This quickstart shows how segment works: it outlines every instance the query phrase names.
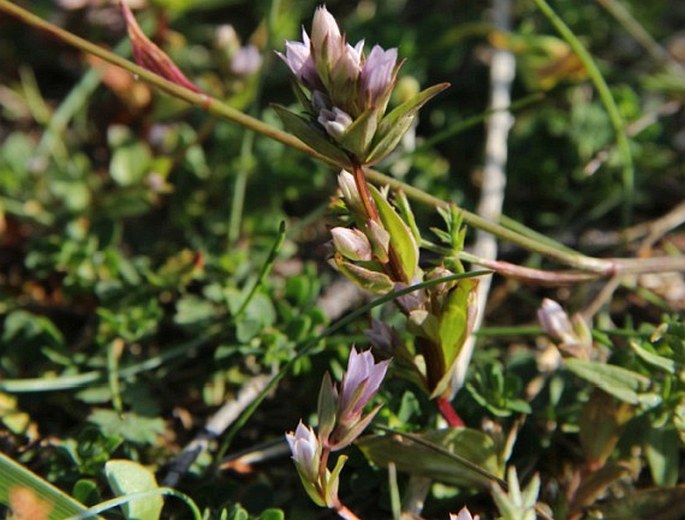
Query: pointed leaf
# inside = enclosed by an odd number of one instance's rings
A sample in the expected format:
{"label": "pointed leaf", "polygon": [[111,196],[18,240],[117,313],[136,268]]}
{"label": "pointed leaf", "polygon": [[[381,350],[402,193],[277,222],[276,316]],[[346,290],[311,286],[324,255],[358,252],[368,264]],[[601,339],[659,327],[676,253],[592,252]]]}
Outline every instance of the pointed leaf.
{"label": "pointed leaf", "polygon": [[[50,483],[32,472],[17,462],[0,452],[0,504],[14,506],[19,502],[24,501],[28,498],[39,505],[44,504],[45,510],[49,511],[52,518],[65,518],[74,516],[87,511],[84,506]],[[35,514],[36,510],[32,510],[33,516],[26,515],[25,518],[32,518],[38,520]],[[15,510],[15,514],[18,518],[20,511]]]}
{"label": "pointed leaf", "polygon": [[417,243],[421,243],[421,236],[412,210],[405,192],[400,190],[396,194],[395,201],[395,205],[401,217],[411,230],[414,237]]}
{"label": "pointed leaf", "polygon": [[419,109],[428,101],[433,97],[448,87],[450,83],[441,83],[430,87],[420,92],[415,96],[400,105],[387,114],[380,123],[374,139],[373,147],[366,159],[366,164],[372,164],[379,161],[393,150],[401,138],[411,125]]}
{"label": "pointed leaf", "polygon": [[383,118],[379,130],[382,132],[393,126],[401,119],[409,115],[414,115],[427,101],[450,86],[449,83],[440,83],[427,88],[420,92],[410,99],[398,106]]}
{"label": "pointed leaf", "polygon": [[408,282],[414,278],[418,265],[419,252],[417,244],[411,231],[388,202],[374,186],[369,185],[370,191],[378,210],[382,223],[390,235],[390,245],[398,255],[402,270]]}
{"label": "pointed leaf", "polygon": [[350,168],[350,161],[347,155],[335,144],[331,142],[321,129],[305,118],[295,113],[280,105],[274,104],[273,107],[282,121],[286,129],[306,144],[318,152],[335,162],[342,167]]}
{"label": "pointed leaf", "polygon": [[[482,490],[489,489],[492,480],[502,475],[502,470],[499,466],[497,449],[492,438],[476,430],[465,428],[432,431],[419,435],[422,439],[440,448],[445,449],[457,456],[481,468],[485,474],[476,471],[452,457],[411,440],[397,435],[367,436],[358,440],[356,444],[368,459],[377,465],[385,466],[393,462],[399,471],[414,475],[426,477],[458,486],[474,487]],[[488,472],[493,478],[487,477]]]}
{"label": "pointed leaf", "polygon": [[605,364],[591,361],[586,361],[578,359],[569,358],[565,360],[566,368],[578,376],[595,385],[599,388],[619,399],[630,404],[637,404],[641,401],[637,391],[646,388],[649,384],[649,379],[638,373],[618,366]]}
{"label": "pointed leaf", "polygon": [[357,157],[363,159],[370,144],[375,134],[377,127],[377,114],[376,110],[367,110],[358,117],[346,130],[340,141],[341,146],[352,153]]}
{"label": "pointed leaf", "polygon": [[677,484],[680,459],[679,446],[679,438],[674,428],[665,428],[661,429],[651,429],[648,433],[645,452],[652,478],[657,486],[671,486]]}
{"label": "pointed leaf", "polygon": [[[153,490],[159,488],[155,477],[152,472],[136,462],[128,460],[109,460],[105,466],[105,473],[111,488],[119,496]],[[159,519],[163,505],[163,500],[161,496],[157,495],[143,499],[132,501],[121,506],[127,519],[139,520],[155,520]]]}
{"label": "pointed leaf", "polygon": [[675,361],[652,352],[643,347],[636,341],[630,341],[630,347],[643,361],[647,363],[663,370],[671,374],[675,374]]}
{"label": "pointed leaf", "polygon": [[319,439],[323,442],[327,440],[334,428],[337,410],[337,392],[328,372],[326,372],[323,378],[319,394],[317,412],[319,423]]}
{"label": "pointed leaf", "polygon": [[393,125],[388,127],[382,133],[380,130],[376,132],[375,141],[372,145],[372,147],[365,159],[364,163],[368,165],[372,165],[380,161],[394,150],[403,136],[410,127],[415,118],[415,114],[410,114],[403,117]]}
{"label": "pointed leaf", "polygon": [[464,344],[470,333],[476,313],[476,303],[475,292],[479,282],[477,278],[460,280],[457,286],[451,290],[447,297],[440,316],[439,332],[440,344],[444,361],[445,371],[431,393],[432,398],[439,396],[444,392],[452,376],[452,369]]}

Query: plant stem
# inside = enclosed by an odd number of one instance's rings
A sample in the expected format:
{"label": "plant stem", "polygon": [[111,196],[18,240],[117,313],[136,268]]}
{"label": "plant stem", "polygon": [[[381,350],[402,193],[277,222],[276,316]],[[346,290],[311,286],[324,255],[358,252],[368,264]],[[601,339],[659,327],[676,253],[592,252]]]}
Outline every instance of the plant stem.
{"label": "plant stem", "polygon": [[444,419],[446,420],[449,426],[455,428],[459,427],[462,428],[466,426],[464,422],[454,409],[449,399],[445,397],[440,397],[436,399],[436,403],[439,410]]}
{"label": "plant stem", "polygon": [[370,220],[380,223],[380,219],[376,205],[369,190],[364,171],[358,161],[352,159],[353,171],[353,175],[356,187],[360,197],[365,213]]}
{"label": "plant stem", "polygon": [[340,504],[336,509],[336,513],[342,518],[346,520],[360,520],[358,516],[357,516],[343,504]]}
{"label": "plant stem", "polygon": [[[368,218],[380,224],[381,221],[376,204],[372,197],[367,184],[366,176],[362,167],[356,159],[350,159],[353,166],[353,177],[365,212]],[[396,252],[392,245],[388,246],[388,262],[384,266],[393,280],[398,282],[409,283],[409,281],[401,268],[400,262]]]}

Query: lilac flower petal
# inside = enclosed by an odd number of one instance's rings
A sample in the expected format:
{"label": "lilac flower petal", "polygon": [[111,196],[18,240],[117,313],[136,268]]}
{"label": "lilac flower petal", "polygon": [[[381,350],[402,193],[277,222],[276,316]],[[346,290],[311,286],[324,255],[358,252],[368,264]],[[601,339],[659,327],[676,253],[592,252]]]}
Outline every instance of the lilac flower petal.
{"label": "lilac flower petal", "polygon": [[376,44],[368,56],[361,72],[361,91],[372,107],[378,99],[384,95],[391,84],[393,79],[393,73],[397,60],[397,48],[391,48],[386,51]]}

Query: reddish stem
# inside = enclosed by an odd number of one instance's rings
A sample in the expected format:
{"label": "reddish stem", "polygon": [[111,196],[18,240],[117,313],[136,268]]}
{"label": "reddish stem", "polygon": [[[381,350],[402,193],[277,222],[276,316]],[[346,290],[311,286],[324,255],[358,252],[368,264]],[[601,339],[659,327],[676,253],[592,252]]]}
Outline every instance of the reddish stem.
{"label": "reddish stem", "polygon": [[372,220],[380,223],[380,219],[376,205],[372,197],[368,187],[364,171],[359,163],[353,160],[353,175],[359,195],[366,214]]}
{"label": "reddish stem", "polygon": [[[381,222],[377,207],[369,190],[365,174],[362,167],[356,160],[352,160],[353,171],[353,175],[358,192],[366,215],[369,219],[379,223]],[[388,273],[395,281],[410,283],[400,266],[400,262],[396,252],[392,246],[389,246],[388,254],[389,260],[386,267],[387,275]]]}
{"label": "reddish stem", "polygon": [[350,510],[345,506],[341,503],[336,509],[337,514],[342,518],[346,520],[360,520],[358,516],[357,516]]}
{"label": "reddish stem", "polygon": [[454,428],[459,427],[466,427],[464,422],[454,409],[449,399],[444,397],[440,397],[436,400],[438,409],[443,417],[447,422],[449,426]]}

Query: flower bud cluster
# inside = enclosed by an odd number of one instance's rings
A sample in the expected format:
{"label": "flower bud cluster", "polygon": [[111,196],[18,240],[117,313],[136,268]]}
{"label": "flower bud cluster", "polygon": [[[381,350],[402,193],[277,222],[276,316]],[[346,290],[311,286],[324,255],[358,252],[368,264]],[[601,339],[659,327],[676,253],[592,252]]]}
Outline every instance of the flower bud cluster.
{"label": "flower bud cluster", "polygon": [[[386,116],[386,109],[397,80],[400,64],[396,47],[386,50],[375,44],[367,55],[364,51],[364,39],[353,45],[349,44],[334,18],[325,6],[320,6],[314,13],[310,37],[303,28],[301,41],[286,41],[285,53],[277,53],[294,74],[296,92],[308,115],[306,119],[281,107],[275,106],[287,128],[305,142],[321,153],[344,164],[350,159],[362,164],[369,164],[379,161],[391,151],[411,124],[418,110],[426,101],[445,88],[447,84],[437,85],[413,96]],[[327,145],[316,132],[326,135],[335,146]]]}
{"label": "flower bud cluster", "polygon": [[418,243],[420,239],[381,192],[370,186],[370,194],[378,210],[379,215],[378,220],[369,218],[365,212],[353,176],[343,169],[338,179],[343,201],[355,224],[352,228],[336,227],[331,230],[335,255],[333,259],[336,268],[361,287],[377,293],[384,293],[393,289],[396,283],[408,283],[421,275],[418,265]]}

